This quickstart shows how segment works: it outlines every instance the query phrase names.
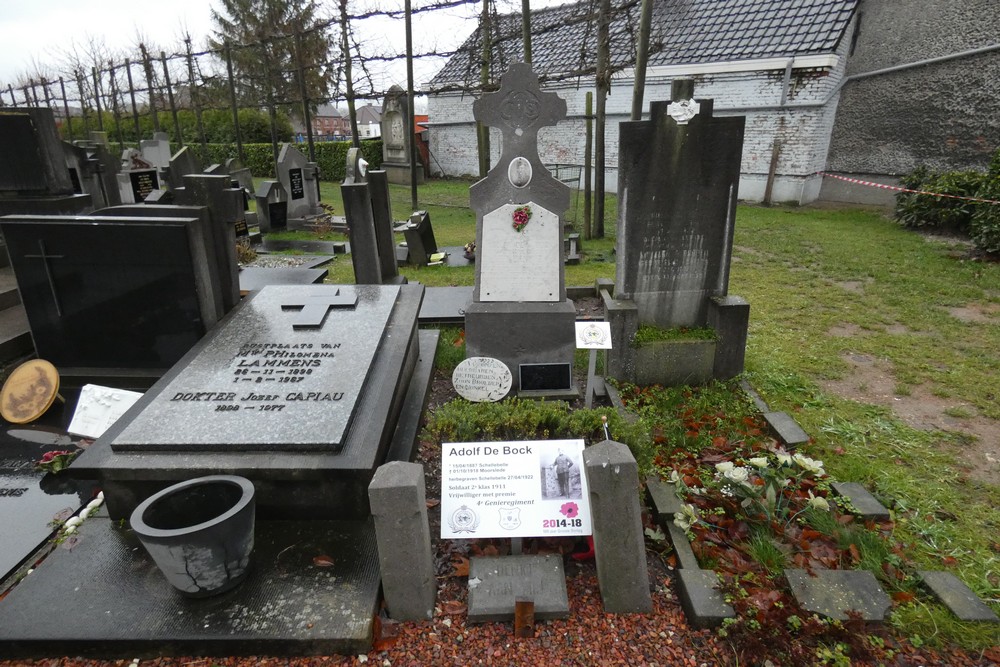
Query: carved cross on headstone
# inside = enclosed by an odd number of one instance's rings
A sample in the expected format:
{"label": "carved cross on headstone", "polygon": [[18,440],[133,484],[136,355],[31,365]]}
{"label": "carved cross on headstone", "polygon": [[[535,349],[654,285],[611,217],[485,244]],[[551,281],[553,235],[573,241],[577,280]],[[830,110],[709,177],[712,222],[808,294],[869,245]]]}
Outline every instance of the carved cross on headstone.
{"label": "carved cross on headstone", "polygon": [[358,300],[357,294],[343,295],[339,289],[333,294],[313,295],[281,304],[282,310],[298,310],[297,316],[292,322],[293,330],[308,329],[317,329],[321,328],[331,308],[355,308]]}
{"label": "carved cross on headstone", "polygon": [[555,125],[566,116],[566,103],[557,94],[541,92],[537,76],[526,63],[513,63],[501,79],[501,87],[497,92],[486,94],[474,103],[473,108],[475,119],[487,126],[499,128],[503,134],[502,153],[498,163],[483,180],[473,185],[470,191],[472,208],[481,215],[504,203],[526,203],[529,198],[560,215],[569,207],[569,188],[552,176],[540,161],[537,146],[537,133],[543,127]]}
{"label": "carved cross on headstone", "polygon": [[61,308],[55,283],[49,260],[54,259],[62,259],[65,255],[47,255],[43,239],[38,239],[40,254],[27,254],[23,256],[26,258],[36,258],[42,260],[46,276],[48,280],[53,299],[56,312],[60,318],[62,315]]}

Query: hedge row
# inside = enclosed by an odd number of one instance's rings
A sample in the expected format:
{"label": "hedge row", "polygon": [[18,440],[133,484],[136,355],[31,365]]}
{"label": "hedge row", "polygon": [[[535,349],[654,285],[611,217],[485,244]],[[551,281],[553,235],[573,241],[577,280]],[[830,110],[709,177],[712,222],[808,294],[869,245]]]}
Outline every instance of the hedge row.
{"label": "hedge row", "polygon": [[909,189],[921,190],[951,197],[902,192],[896,195],[895,217],[905,226],[911,228],[921,228],[967,235],[981,251],[993,254],[1000,253],[1000,204],[969,201],[952,197],[972,197],[1000,202],[1000,148],[994,154],[986,172],[973,171],[933,172],[924,167],[918,168],[901,179],[903,186]]}
{"label": "hedge row", "polygon": [[[352,142],[315,142],[314,147],[316,161],[319,166],[321,180],[337,182],[342,181],[346,174],[346,157]],[[256,178],[274,178],[274,157],[270,143],[243,143],[245,157],[244,164]],[[224,164],[227,159],[238,157],[238,151],[235,143],[208,143],[204,150],[200,143],[189,144],[190,149],[203,165],[208,166],[215,163]],[[361,142],[362,155],[372,169],[377,169],[382,163],[382,139],[370,139]],[[308,157],[308,148],[306,144],[296,144],[295,147]],[[114,154],[120,154],[121,146],[113,142],[110,147]]]}

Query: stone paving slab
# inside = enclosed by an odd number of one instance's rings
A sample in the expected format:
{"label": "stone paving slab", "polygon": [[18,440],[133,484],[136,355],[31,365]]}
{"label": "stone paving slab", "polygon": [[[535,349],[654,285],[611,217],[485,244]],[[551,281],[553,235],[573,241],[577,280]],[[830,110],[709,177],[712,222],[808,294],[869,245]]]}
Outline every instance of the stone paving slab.
{"label": "stone paving slab", "polygon": [[874,520],[881,521],[890,519],[890,513],[862,484],[851,482],[835,482],[831,485],[839,495],[846,497],[857,511],[857,516],[867,520]]}
{"label": "stone paving slab", "polygon": [[[366,653],[371,645],[380,581],[376,543],[372,521],[257,521],[251,573],[241,586],[221,595],[202,599],[184,598],[171,587],[132,533],[103,513],[83,522],[73,548],[59,547],[0,602],[0,650],[5,658],[33,658],[72,655],[107,659],[168,656],[309,655]],[[334,564],[325,566],[320,556],[329,556]]]}
{"label": "stone paving slab", "polygon": [[1000,623],[1000,617],[987,605],[977,597],[975,593],[952,573],[941,571],[918,570],[917,574],[922,580],[924,585],[939,601],[950,609],[959,620],[993,623]]}
{"label": "stone paving slab", "polygon": [[806,444],[810,439],[808,435],[795,421],[791,416],[784,412],[764,412],[762,415],[782,443],[788,448],[793,449],[799,445]]}
{"label": "stone paving slab", "polygon": [[534,603],[534,615],[536,620],[544,620],[569,617],[569,606],[562,557],[556,554],[541,556],[525,555],[515,556],[470,558],[468,608],[468,622],[475,623],[509,620],[513,618],[516,600],[520,598],[531,599]]}
{"label": "stone paving slab", "polygon": [[735,611],[725,600],[723,594],[716,588],[719,583],[718,575],[712,570],[684,568],[677,571],[678,591],[683,609],[690,625],[697,630],[715,627],[721,624],[724,619],[735,617]]}
{"label": "stone paving slab", "polygon": [[864,570],[815,570],[813,574],[801,569],[785,569],[784,574],[796,599],[805,610],[836,620],[848,620],[847,611],[858,611],[864,621],[882,622],[886,612],[891,605],[891,600],[884,592],[871,572]]}

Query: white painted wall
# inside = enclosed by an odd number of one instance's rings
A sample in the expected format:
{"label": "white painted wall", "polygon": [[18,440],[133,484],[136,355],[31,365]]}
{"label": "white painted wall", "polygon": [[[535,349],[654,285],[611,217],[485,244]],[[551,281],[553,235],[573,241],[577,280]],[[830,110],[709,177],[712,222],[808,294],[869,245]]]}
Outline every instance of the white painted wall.
{"label": "white painted wall", "polygon": [[[747,118],[741,172],[740,199],[759,202],[763,199],[775,140],[781,143],[771,201],[807,203],[817,198],[822,178],[815,173],[824,169],[839,97],[838,86],[844,75],[847,41],[843,44],[837,54],[799,59],[794,64],[787,99],[782,103],[786,60],[774,60],[651,69],[646,78],[646,118],[649,100],[669,100],[672,79],[682,77],[695,78],[695,98],[714,98],[715,116],[743,115]],[[474,176],[478,171],[472,95],[455,93],[430,96],[428,101],[431,172],[437,175]],[[594,90],[593,86],[563,82],[544,87],[567,101],[567,120],[539,131],[539,154],[544,163],[584,164],[585,129],[584,116],[586,92]],[[606,181],[609,191],[617,190],[618,124],[630,118],[633,78],[624,77],[614,80],[607,102]],[[501,152],[502,136],[498,129],[491,128],[491,164],[495,164]]]}

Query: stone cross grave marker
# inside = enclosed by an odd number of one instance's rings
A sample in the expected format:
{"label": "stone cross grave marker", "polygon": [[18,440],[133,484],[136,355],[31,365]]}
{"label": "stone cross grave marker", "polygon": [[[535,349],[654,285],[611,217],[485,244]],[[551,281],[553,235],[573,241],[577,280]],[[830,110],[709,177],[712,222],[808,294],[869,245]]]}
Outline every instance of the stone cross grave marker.
{"label": "stone cross grave marker", "polygon": [[[560,218],[569,206],[569,188],[553,177],[541,162],[537,149],[537,132],[543,127],[554,125],[566,115],[566,102],[553,93],[544,93],[540,90],[537,77],[526,63],[515,63],[502,77],[500,90],[484,96],[474,103],[474,116],[485,125],[499,128],[503,134],[503,152],[498,163],[483,180],[473,185],[470,191],[471,206],[477,212],[477,252],[475,301],[555,302],[564,300],[565,289],[561,259],[562,247],[562,229]],[[514,226],[515,211],[525,207],[530,218],[522,228]]]}
{"label": "stone cross grave marker", "polygon": [[293,329],[321,329],[330,309],[335,308],[353,308],[357,305],[358,299],[357,294],[342,294],[339,288],[335,293],[305,296],[282,303],[282,310],[298,310],[299,314],[292,322]]}
{"label": "stone cross grave marker", "polygon": [[[562,216],[569,206],[569,187],[552,176],[539,159],[536,136],[540,128],[553,125],[566,116],[566,103],[556,95],[540,91],[537,77],[525,63],[515,63],[502,77],[499,91],[485,95],[474,103],[474,116],[483,124],[500,128],[503,134],[503,152],[496,166],[470,189],[470,203],[477,216],[477,259],[473,302],[466,311],[467,357],[492,357],[503,361],[517,379],[522,364],[564,365],[568,376],[573,359],[575,307],[565,297],[565,281],[562,257]],[[570,391],[565,386],[536,387],[540,395],[553,395],[557,391]],[[515,380],[514,391],[521,390],[519,380]]]}

